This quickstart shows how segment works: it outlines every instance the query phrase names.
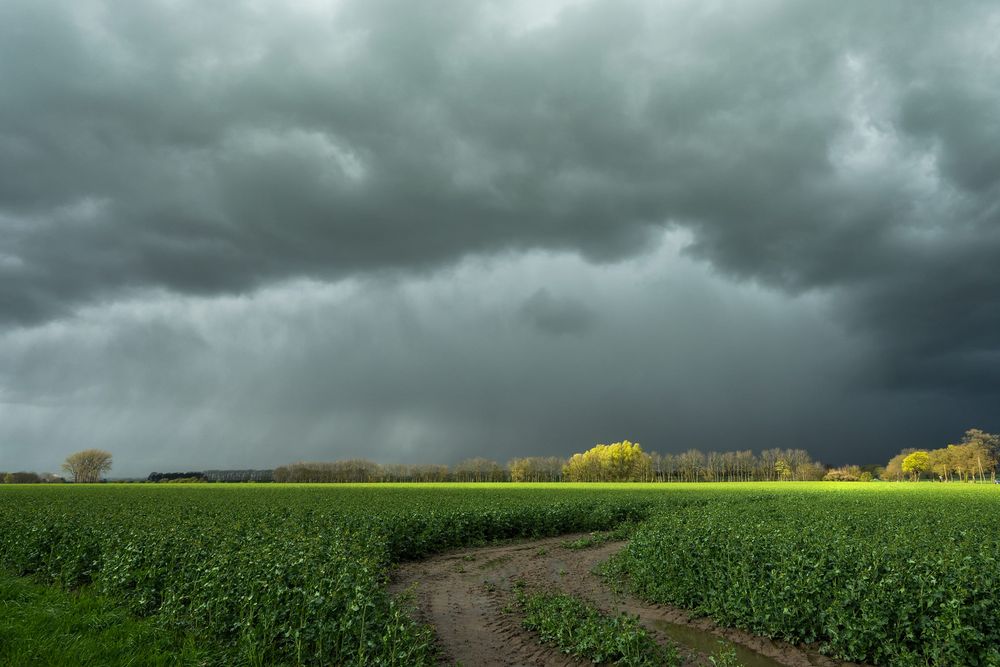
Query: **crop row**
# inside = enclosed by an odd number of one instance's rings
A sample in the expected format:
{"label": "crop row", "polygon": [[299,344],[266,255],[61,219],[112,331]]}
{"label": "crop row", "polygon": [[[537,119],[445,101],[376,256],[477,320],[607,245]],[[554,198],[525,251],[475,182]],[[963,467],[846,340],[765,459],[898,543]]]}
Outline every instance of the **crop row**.
{"label": "crop row", "polygon": [[893,665],[1000,665],[1000,498],[991,489],[945,492],[933,486],[909,493],[801,493],[728,495],[710,503],[691,504],[661,513],[639,528],[612,568],[626,574],[635,593],[649,600],[693,609],[728,625],[795,642],[819,642],[826,652],[843,659]]}

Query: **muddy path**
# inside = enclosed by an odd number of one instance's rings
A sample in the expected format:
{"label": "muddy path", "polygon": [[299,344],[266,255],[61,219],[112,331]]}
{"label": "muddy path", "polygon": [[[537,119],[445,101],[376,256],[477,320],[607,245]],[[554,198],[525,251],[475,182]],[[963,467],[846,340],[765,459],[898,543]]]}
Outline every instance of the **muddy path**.
{"label": "muddy path", "polygon": [[580,534],[487,547],[461,550],[402,565],[395,571],[390,590],[397,594],[408,591],[413,594],[419,619],[432,625],[436,631],[443,664],[487,667],[502,666],[581,665],[589,662],[575,660],[539,643],[535,634],[520,627],[521,618],[514,603],[513,582],[523,579],[529,588],[555,589],[581,596],[607,612],[623,611],[637,616],[659,641],[680,640],[686,666],[708,665],[707,656],[724,639],[738,649],[741,663],[750,667],[781,665],[788,667],[840,667],[853,664],[832,660],[816,652],[732,629],[717,627],[709,618],[690,619],[687,611],[663,605],[651,605],[626,594],[616,593],[592,571],[624,546],[625,542],[610,542],[583,549],[566,549],[565,543],[588,535]]}

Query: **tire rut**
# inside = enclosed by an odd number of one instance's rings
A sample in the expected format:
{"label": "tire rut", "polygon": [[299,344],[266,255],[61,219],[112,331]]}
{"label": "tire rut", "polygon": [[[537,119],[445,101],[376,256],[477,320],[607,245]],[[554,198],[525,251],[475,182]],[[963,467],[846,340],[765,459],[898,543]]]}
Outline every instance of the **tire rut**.
{"label": "tire rut", "polygon": [[[529,588],[554,589],[580,596],[608,613],[625,612],[639,617],[643,625],[661,642],[669,639],[657,624],[663,622],[691,628],[748,649],[785,667],[846,667],[853,665],[822,656],[812,647],[799,647],[733,629],[718,627],[708,618],[692,618],[688,611],[664,605],[649,604],[625,594],[616,593],[592,571],[624,546],[626,542],[611,542],[584,549],[565,549],[563,543],[589,535],[585,533],[495,546],[458,550],[398,566],[389,587],[393,594],[412,593],[416,608],[416,618],[434,627],[442,664],[490,667],[570,666],[591,664],[563,654],[556,649],[541,644],[536,634],[521,627],[521,616],[515,609],[513,589],[515,581],[525,581]],[[686,666],[710,665],[704,653],[682,647]]]}

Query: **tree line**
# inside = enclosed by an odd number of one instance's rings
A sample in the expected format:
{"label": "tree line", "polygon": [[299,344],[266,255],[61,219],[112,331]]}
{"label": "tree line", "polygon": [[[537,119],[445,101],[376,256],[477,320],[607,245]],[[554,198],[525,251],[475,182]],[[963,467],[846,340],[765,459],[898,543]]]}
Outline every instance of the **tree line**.
{"label": "tree line", "polygon": [[563,481],[604,482],[792,481],[820,480],[828,473],[827,468],[800,449],[766,449],[755,455],[751,450],[706,453],[696,449],[677,454],[646,453],[639,444],[626,441],[599,445],[565,459],[560,457],[524,457],[512,459],[505,464],[486,458],[467,459],[453,466],[420,464],[414,465],[399,464],[383,465],[364,459],[353,459],[329,462],[299,462],[275,468],[274,482],[555,482]]}
{"label": "tree line", "polygon": [[63,483],[66,481],[63,477],[50,473],[39,473],[27,471],[7,472],[0,471],[0,483],[5,484],[26,484],[49,483]]}
{"label": "tree line", "polygon": [[756,453],[751,450],[708,452],[693,448],[681,453],[644,452],[641,445],[626,440],[610,444],[601,444],[565,459],[558,457],[526,457],[510,459],[505,465],[487,458],[467,459],[455,465],[383,465],[363,459],[328,462],[300,462],[276,468],[273,480],[280,482],[631,482],[867,481],[933,478],[944,480],[994,480],[1000,460],[1000,436],[969,428],[960,442],[935,450],[905,449],[885,466],[865,465],[826,466],[802,449],[769,448]]}
{"label": "tree line", "polygon": [[[937,449],[904,449],[883,467],[851,465],[833,468],[814,460],[806,450],[771,448],[755,453],[750,450],[704,452],[693,448],[680,453],[645,452],[639,444],[626,440],[610,444],[601,444],[568,457],[516,457],[504,464],[482,457],[466,459],[452,466],[435,464],[380,464],[363,458],[325,462],[297,462],[269,470],[258,470],[150,473],[149,482],[249,481],[306,482],[561,482],[723,482],[758,481],[870,481],[876,479],[891,481],[931,479],[946,481],[995,481],[1000,458],[1000,436],[976,428],[967,430],[959,442]],[[91,449],[70,455],[62,466],[74,482],[96,482],[112,467],[111,453]],[[67,481],[57,475],[20,471],[0,474],[0,483],[14,484]]]}
{"label": "tree line", "polygon": [[988,433],[980,429],[968,429],[959,442],[937,449],[905,449],[891,459],[885,467],[883,478],[895,481],[930,479],[941,481],[995,481],[998,463],[1000,463],[1000,435]]}

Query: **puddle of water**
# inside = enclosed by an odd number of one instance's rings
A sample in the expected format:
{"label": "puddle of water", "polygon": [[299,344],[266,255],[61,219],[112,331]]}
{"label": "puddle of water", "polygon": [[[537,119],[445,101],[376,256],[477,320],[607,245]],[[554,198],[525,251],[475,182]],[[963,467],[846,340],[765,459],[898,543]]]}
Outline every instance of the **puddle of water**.
{"label": "puddle of water", "polygon": [[721,649],[726,651],[730,649],[734,650],[739,665],[746,667],[783,667],[780,663],[746,647],[725,640],[721,637],[710,632],[691,627],[662,620],[654,621],[654,625],[672,640],[684,647],[698,651],[706,655],[716,654]]}

